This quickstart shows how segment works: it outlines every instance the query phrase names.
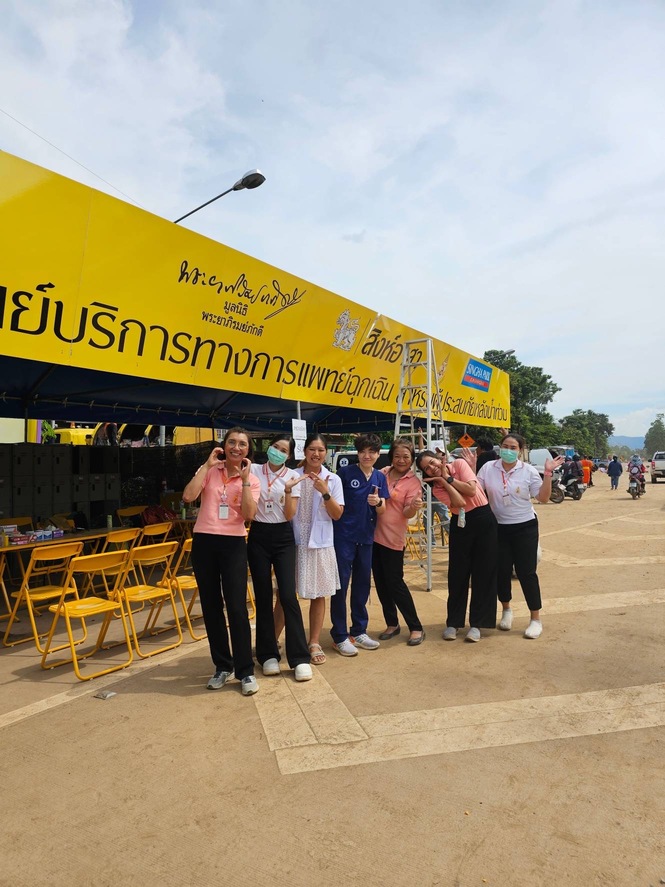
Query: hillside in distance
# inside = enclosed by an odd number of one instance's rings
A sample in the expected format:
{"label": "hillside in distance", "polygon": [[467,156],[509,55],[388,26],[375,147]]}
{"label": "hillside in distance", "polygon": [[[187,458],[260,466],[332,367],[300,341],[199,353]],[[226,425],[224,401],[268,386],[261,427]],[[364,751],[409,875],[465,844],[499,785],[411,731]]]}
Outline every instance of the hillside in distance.
{"label": "hillside in distance", "polygon": [[636,450],[641,450],[644,446],[644,437],[612,436],[608,440],[610,446],[620,447],[623,446]]}

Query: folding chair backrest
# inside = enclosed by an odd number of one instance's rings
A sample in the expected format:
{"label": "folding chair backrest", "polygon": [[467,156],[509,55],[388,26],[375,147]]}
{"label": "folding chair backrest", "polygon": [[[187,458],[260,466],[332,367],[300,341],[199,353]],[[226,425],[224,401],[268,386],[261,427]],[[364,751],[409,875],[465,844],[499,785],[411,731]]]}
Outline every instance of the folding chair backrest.
{"label": "folding chair backrest", "polygon": [[170,531],[173,525],[171,521],[166,521],[160,523],[147,525],[143,527],[143,535],[141,541],[142,545],[145,539],[152,539],[160,537],[163,541]]}
{"label": "folding chair backrest", "polygon": [[129,527],[109,532],[107,536],[103,547],[102,552],[115,550],[111,546],[118,546],[129,550],[134,547],[142,532],[141,528],[137,527]]}
{"label": "folding chair backrest", "polygon": [[[129,561],[130,552],[124,549],[82,556],[72,558],[69,565],[68,578],[76,579],[76,575],[83,574],[91,578],[102,577],[106,592],[113,591],[123,578]],[[112,579],[110,586],[107,579]],[[64,585],[72,584],[68,582]]]}
{"label": "folding chair backrest", "polygon": [[129,525],[129,518],[136,517],[142,514],[143,512],[148,506],[144,505],[138,506],[129,506],[122,508],[117,508],[116,513],[121,525]]}
{"label": "folding chair backrest", "polygon": [[0,526],[7,526],[16,525],[20,529],[25,529],[34,530],[34,526],[32,517],[17,517],[13,518],[0,518]]}
{"label": "folding chair backrest", "polygon": [[79,555],[83,548],[83,542],[77,541],[55,545],[37,547],[32,550],[30,559],[25,574],[24,581],[28,586],[31,577],[60,572],[65,572],[71,558]]}
{"label": "folding chair backrest", "polygon": [[164,577],[169,578],[171,570],[171,564],[178,545],[177,541],[165,542],[152,545],[141,546],[137,546],[130,552],[129,567],[130,571],[135,568],[141,576],[144,576],[143,569],[146,566],[153,566],[161,564],[164,569]]}
{"label": "folding chair backrest", "polygon": [[188,569],[192,546],[192,537],[184,540],[173,571],[175,577],[181,570],[183,571]]}

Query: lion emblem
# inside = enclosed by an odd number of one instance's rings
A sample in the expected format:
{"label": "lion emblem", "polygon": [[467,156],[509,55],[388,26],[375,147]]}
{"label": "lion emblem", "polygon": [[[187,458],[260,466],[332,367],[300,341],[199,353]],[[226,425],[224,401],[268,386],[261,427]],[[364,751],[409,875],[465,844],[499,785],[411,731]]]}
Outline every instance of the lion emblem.
{"label": "lion emblem", "polygon": [[345,350],[349,351],[352,347],[359,329],[359,319],[351,319],[350,312],[347,308],[341,313],[336,322],[336,329],[333,338],[333,346]]}

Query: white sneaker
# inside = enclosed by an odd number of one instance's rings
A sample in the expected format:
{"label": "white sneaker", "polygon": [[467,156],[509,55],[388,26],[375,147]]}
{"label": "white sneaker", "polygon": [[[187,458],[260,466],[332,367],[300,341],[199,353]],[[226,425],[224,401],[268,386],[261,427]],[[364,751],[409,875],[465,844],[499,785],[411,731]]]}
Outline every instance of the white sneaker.
{"label": "white sneaker", "polygon": [[334,647],[341,655],[349,657],[358,655],[358,651],[354,645],[348,637],[339,643],[334,643]]}
{"label": "white sneaker", "polygon": [[477,642],[481,640],[481,635],[480,630],[476,627],[471,627],[468,632],[465,638],[465,641],[473,642]]}
{"label": "white sneaker", "polygon": [[264,661],[262,668],[264,676],[271,676],[280,674],[280,669],[278,660],[276,658],[272,658]]}
{"label": "white sneaker", "polygon": [[508,608],[503,610],[502,616],[498,626],[499,630],[508,631],[512,628],[513,616],[512,609]]}
{"label": "white sneaker", "polygon": [[442,636],[444,640],[451,641],[456,639],[457,635],[457,628],[448,625],[444,631]]}
{"label": "white sneaker", "polygon": [[529,624],[524,633],[524,637],[530,639],[537,639],[542,633],[543,629],[541,621],[532,619]]}
{"label": "white sneaker", "polygon": [[241,689],[242,695],[248,696],[254,694],[258,691],[259,687],[255,677],[252,675],[242,678],[241,683]]}
{"label": "white sneaker", "polygon": [[367,650],[374,650],[380,646],[379,642],[369,637],[365,632],[359,635],[354,637],[353,640],[356,646]]}
{"label": "white sneaker", "polygon": [[214,690],[222,688],[230,677],[231,673],[221,670],[217,670],[213,676],[209,680],[206,686],[208,690]]}
{"label": "white sneaker", "polygon": [[313,678],[313,673],[312,669],[310,665],[306,663],[303,663],[296,665],[294,672],[295,676],[295,680],[299,682],[308,681]]}

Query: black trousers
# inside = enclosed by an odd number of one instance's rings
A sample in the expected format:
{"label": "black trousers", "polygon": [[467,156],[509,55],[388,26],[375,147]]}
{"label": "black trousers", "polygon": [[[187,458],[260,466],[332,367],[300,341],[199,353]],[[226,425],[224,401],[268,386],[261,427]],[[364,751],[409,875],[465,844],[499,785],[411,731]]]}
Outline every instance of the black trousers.
{"label": "black trousers", "polygon": [[256,659],[262,664],[270,658],[281,659],[276,639],[273,612],[273,591],[271,571],[274,567],[279,594],[279,599],[285,616],[286,648],[287,660],[291,668],[311,660],[303,624],[301,608],[296,593],[296,548],[292,526],[289,522],[275,523],[265,523],[253,521],[250,529],[247,551],[256,602]]}
{"label": "black trousers", "polygon": [[395,626],[399,624],[397,610],[401,613],[410,631],[422,631],[422,625],[418,617],[412,595],[404,580],[403,575],[404,550],[395,550],[374,542],[373,546],[372,569],[375,587],[382,607],[386,626]]}
{"label": "black trousers", "polygon": [[539,534],[538,522],[536,518],[526,522],[517,524],[498,524],[498,596],[500,601],[507,603],[512,599],[511,580],[513,565],[527,604],[531,611],[541,610],[542,604],[540,588],[537,572],[537,554]]}
{"label": "black trousers", "polygon": [[[217,669],[235,673],[237,680],[253,674],[254,670],[251,641],[251,631],[247,609],[247,545],[244,537],[216,534],[194,533],[192,548],[192,564],[197,582],[212,660]],[[226,605],[233,653],[231,654],[224,610]]]}
{"label": "black trousers", "polygon": [[452,514],[449,540],[448,601],[447,627],[464,628],[469,590],[469,581],[471,581],[471,597],[469,611],[469,623],[471,627],[484,628],[496,628],[497,578],[497,523],[491,508],[487,505],[475,508],[466,515],[466,526],[459,529],[457,515]]}

